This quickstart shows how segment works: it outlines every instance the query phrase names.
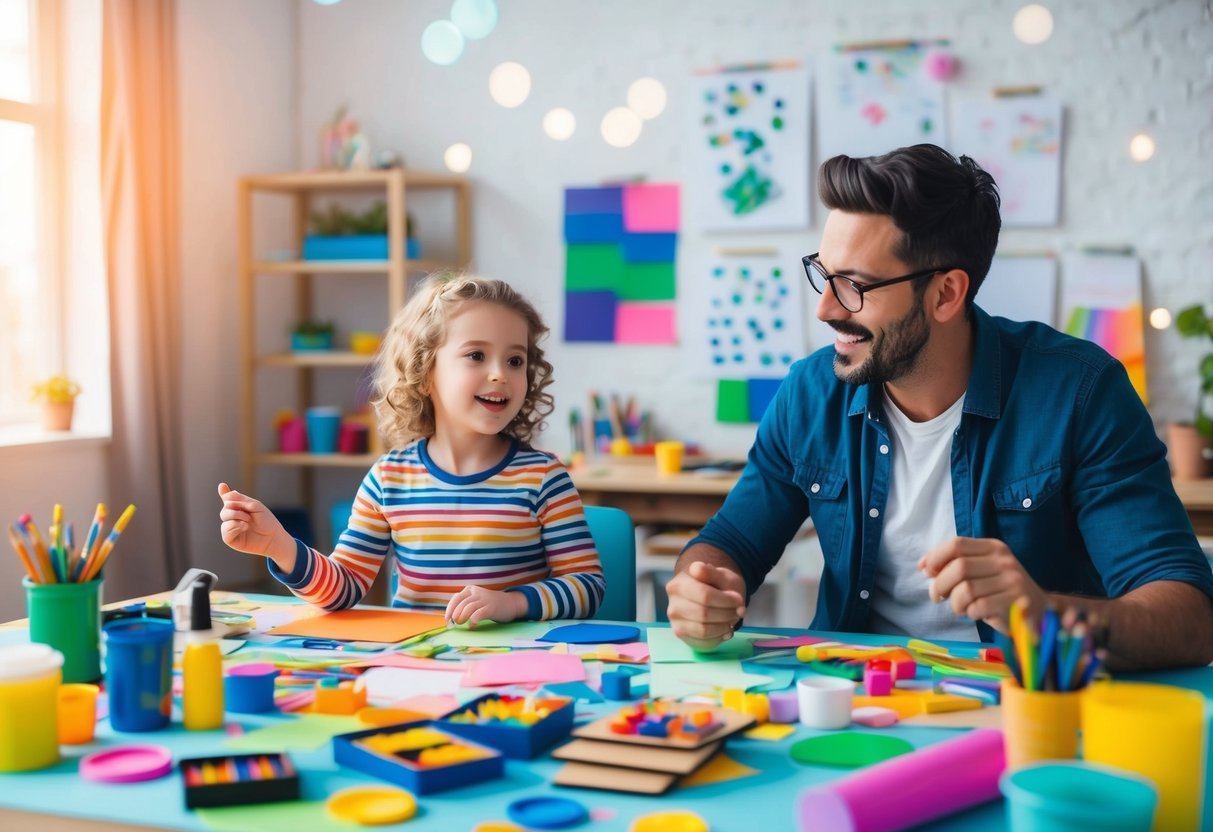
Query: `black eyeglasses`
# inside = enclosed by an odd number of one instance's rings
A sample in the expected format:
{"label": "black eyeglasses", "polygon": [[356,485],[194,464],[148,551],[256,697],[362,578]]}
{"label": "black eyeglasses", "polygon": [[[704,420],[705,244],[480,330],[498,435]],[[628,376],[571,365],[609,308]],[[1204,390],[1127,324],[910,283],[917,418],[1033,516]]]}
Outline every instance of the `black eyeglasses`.
{"label": "black eyeglasses", "polygon": [[936,267],[889,279],[866,284],[857,283],[845,275],[827,273],[819,258],[819,252],[802,257],[802,263],[809,283],[819,294],[823,294],[828,283],[840,305],[851,312],[859,312],[863,306],[863,297],[865,293],[876,289],[933,275],[960,267],[954,266]]}

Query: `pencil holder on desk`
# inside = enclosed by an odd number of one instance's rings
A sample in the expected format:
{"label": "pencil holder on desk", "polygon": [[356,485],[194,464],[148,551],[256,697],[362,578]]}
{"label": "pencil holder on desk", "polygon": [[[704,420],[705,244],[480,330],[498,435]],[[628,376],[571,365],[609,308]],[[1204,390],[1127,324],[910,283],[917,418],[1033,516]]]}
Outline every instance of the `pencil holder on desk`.
{"label": "pencil holder on desk", "polygon": [[118,732],[139,732],[159,730],[168,726],[172,710],[171,687],[172,668],[173,624],[167,621],[151,619],[128,619],[111,622],[104,627],[106,643],[106,686],[111,727]]}
{"label": "pencil holder on desk", "polygon": [[23,585],[25,589],[29,626],[30,641],[49,645],[63,654],[62,680],[69,683],[98,681],[101,676],[100,661],[101,605],[102,579],[79,583],[35,583],[28,578],[23,578]]}
{"label": "pencil holder on desk", "polygon": [[1003,680],[1001,688],[1001,708],[1005,741],[1007,770],[1015,770],[1029,764],[1049,760],[1073,760],[1077,755],[1082,691],[1065,692],[1024,690],[1012,677]]}

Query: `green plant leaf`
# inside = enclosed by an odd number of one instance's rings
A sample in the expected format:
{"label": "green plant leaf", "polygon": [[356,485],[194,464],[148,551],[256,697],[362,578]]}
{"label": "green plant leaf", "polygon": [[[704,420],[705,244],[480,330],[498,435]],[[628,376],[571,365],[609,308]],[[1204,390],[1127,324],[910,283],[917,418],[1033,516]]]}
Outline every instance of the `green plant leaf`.
{"label": "green plant leaf", "polygon": [[1177,313],[1175,320],[1177,331],[1184,337],[1201,337],[1207,335],[1213,338],[1213,323],[1206,314],[1202,305],[1197,304],[1186,308]]}

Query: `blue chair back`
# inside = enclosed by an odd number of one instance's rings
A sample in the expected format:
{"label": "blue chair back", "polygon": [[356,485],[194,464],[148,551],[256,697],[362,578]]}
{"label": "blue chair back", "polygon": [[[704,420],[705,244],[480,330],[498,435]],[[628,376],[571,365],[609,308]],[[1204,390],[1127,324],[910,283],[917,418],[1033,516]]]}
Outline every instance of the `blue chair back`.
{"label": "blue chair back", "polygon": [[606,583],[605,596],[595,616],[599,619],[622,621],[636,621],[636,546],[634,526],[627,512],[613,507],[585,506],[586,519],[600,557]]}

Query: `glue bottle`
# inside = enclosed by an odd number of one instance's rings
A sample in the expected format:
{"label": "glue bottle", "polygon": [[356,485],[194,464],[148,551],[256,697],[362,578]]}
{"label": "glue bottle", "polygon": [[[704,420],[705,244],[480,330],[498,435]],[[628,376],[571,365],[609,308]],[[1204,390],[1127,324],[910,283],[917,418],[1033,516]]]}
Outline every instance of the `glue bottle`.
{"label": "glue bottle", "polygon": [[212,626],[210,611],[210,591],[212,578],[209,573],[195,579],[190,588],[189,625],[183,657],[183,726],[189,730],[212,730],[222,726],[224,715],[224,694],[221,653]]}

